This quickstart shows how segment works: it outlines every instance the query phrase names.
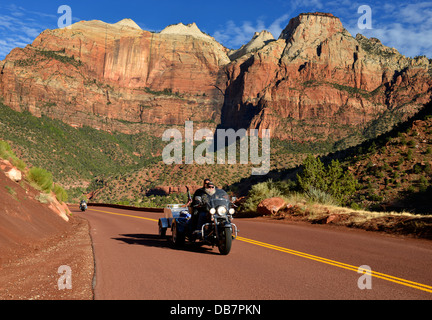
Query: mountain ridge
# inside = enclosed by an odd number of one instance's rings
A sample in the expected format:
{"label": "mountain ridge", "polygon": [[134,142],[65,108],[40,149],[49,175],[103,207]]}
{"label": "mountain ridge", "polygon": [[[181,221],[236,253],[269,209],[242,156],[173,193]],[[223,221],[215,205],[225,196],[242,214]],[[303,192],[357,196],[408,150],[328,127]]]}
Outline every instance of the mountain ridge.
{"label": "mountain ridge", "polygon": [[[185,25],[181,23],[169,26],[159,33],[142,30],[130,18],[111,24],[96,20],[78,22],[68,28],[45,31],[24,49],[14,49],[0,65],[0,94],[5,104],[16,110],[27,110],[38,116],[45,114],[76,126],[88,125],[110,131],[116,130],[127,133],[150,132],[160,135],[162,131],[150,124],[181,126],[187,121],[195,121],[198,126],[214,128],[218,125],[223,127],[272,130],[272,135],[278,139],[301,142],[310,141],[343,140],[355,129],[367,129],[371,122],[389,110],[402,119],[414,113],[431,98],[432,76],[430,59],[425,58],[411,59],[401,55],[394,49],[383,46],[379,41],[361,36],[352,37],[337,17],[327,13],[305,13],[292,18],[277,40],[262,32],[254,35],[250,42],[232,54],[213,38],[201,32],[195,23]],[[361,140],[361,132],[358,132],[357,142]],[[125,120],[131,126],[123,126]]]}

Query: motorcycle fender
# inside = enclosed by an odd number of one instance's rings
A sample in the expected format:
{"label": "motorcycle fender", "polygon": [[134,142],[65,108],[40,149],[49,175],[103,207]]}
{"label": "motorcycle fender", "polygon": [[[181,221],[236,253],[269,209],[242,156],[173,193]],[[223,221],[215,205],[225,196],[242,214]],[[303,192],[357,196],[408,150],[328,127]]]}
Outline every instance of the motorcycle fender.
{"label": "motorcycle fender", "polygon": [[170,219],[164,218],[160,218],[159,220],[162,227],[163,228],[169,228],[171,224],[169,220]]}

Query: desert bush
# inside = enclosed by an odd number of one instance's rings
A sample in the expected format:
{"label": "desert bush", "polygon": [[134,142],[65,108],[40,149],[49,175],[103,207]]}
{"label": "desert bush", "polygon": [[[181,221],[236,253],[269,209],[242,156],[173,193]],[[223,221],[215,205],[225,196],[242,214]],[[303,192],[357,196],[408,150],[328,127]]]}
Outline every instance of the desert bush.
{"label": "desert bush", "polygon": [[334,197],[330,195],[330,194],[319,189],[313,188],[315,187],[310,187],[308,191],[305,194],[307,200],[311,202],[314,202],[327,205],[338,205],[338,201],[334,199]]}
{"label": "desert bush", "polygon": [[18,168],[18,169],[23,170],[26,168],[26,164],[15,155],[9,144],[5,141],[0,140],[0,158],[2,159],[9,160],[12,164]]}
{"label": "desert bush", "polygon": [[9,144],[5,141],[0,141],[0,158],[7,160],[9,160],[11,152],[11,148]]}
{"label": "desert bush", "polygon": [[36,187],[43,191],[47,193],[51,191],[53,186],[53,181],[52,174],[44,169],[38,167],[34,167],[29,170],[29,172],[28,177],[30,181],[34,183]]}
{"label": "desert bush", "polygon": [[64,188],[56,184],[55,184],[53,188],[53,190],[55,194],[57,199],[60,203],[65,202],[68,200],[68,195]]}
{"label": "desert bush", "polygon": [[246,212],[252,212],[256,211],[258,205],[261,201],[265,199],[274,197],[281,196],[281,191],[274,186],[272,180],[257,184],[252,186],[251,190],[250,190],[246,201],[245,201],[240,209]]}

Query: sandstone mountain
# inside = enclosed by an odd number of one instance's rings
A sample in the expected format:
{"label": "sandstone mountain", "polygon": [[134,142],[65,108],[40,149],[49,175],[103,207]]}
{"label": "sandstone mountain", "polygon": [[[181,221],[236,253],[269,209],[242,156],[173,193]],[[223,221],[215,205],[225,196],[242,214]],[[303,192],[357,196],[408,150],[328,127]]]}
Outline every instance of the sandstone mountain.
{"label": "sandstone mountain", "polygon": [[381,125],[386,125],[384,119],[390,115],[394,118],[390,125],[411,115],[431,99],[432,77],[431,61],[424,57],[412,59],[399,54],[396,50],[384,46],[376,39],[368,39],[360,35],[352,37],[342,25],[339,19],[330,14],[315,13],[300,15],[289,22],[277,41],[271,42],[256,52],[241,57],[226,67],[228,79],[222,118],[222,123],[228,127],[248,127],[261,129],[268,128],[272,129],[272,136],[298,142],[323,140],[330,139],[336,141],[354,134],[360,135],[376,121],[382,119]]}
{"label": "sandstone mountain", "polygon": [[[114,129],[130,133],[142,129],[142,124],[184,125],[185,120],[202,121],[218,121],[223,103],[223,94],[215,87],[222,67],[230,61],[223,46],[208,37],[196,37],[181,30],[172,34],[169,28],[160,34],[141,30],[130,20],[123,20],[115,24],[109,24],[99,21],[84,21],[76,23],[69,28],[44,31],[32,44],[23,49],[14,49],[0,65],[0,93],[5,104],[16,110],[27,110],[36,115],[45,114],[74,125],[84,124],[109,130]],[[192,31],[199,32],[195,25]],[[117,123],[111,119],[123,120]]]}
{"label": "sandstone mountain", "polygon": [[272,137],[297,142],[323,142],[356,144],[368,135],[373,136],[412,115],[432,98],[432,62],[425,57],[407,58],[396,51],[381,44],[379,40],[358,35],[354,37],[343,27],[339,19],[330,14],[320,13],[305,13],[292,19],[276,41],[266,32],[255,34],[252,41],[235,52],[229,51],[211,37],[201,32],[195,24],[169,26],[158,34],[142,30],[132,20],[126,19],[114,24],[97,21],[81,21],[66,29],[46,30],[24,49],[14,49],[0,64],[0,95],[3,103],[16,110],[27,110],[36,115],[44,114],[76,126],[85,125],[128,133],[147,131],[158,135],[168,126],[182,126],[186,120],[193,120],[197,126],[216,127],[272,129]]}

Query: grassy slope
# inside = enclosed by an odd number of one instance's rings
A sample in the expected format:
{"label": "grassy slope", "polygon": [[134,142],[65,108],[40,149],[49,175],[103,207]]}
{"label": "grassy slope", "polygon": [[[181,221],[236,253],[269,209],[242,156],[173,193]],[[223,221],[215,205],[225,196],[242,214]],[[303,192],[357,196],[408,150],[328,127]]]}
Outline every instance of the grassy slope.
{"label": "grassy slope", "polygon": [[25,161],[34,166],[41,166],[52,172],[56,180],[66,186],[84,186],[97,176],[123,172],[159,160],[151,155],[148,150],[155,152],[162,149],[160,140],[143,134],[132,136],[116,133],[110,133],[87,127],[79,128],[74,128],[60,121],[51,119],[43,116],[39,118],[33,116],[27,112],[20,113],[12,110],[6,106],[0,104],[0,137],[11,142],[18,155]]}
{"label": "grassy slope", "polygon": [[[162,162],[161,154],[165,143],[160,137],[155,137],[144,133],[133,135],[105,132],[88,127],[74,128],[60,121],[43,116],[39,118],[32,115],[28,112],[17,112],[0,103],[0,138],[9,141],[16,153],[28,164],[45,168],[52,173],[55,180],[66,188],[72,190],[71,194],[76,196],[85,191],[94,191],[99,189],[98,201],[135,203],[140,201],[148,189],[164,186],[201,185],[203,178],[211,177],[218,186],[230,185],[250,176],[252,164],[242,165],[223,165],[219,164],[209,165],[167,165]],[[287,146],[281,143],[274,143],[271,156],[272,170],[276,171],[295,166],[301,163],[304,158],[305,145],[291,145],[287,154]]]}
{"label": "grassy slope", "polygon": [[[100,201],[139,203],[148,189],[160,186],[200,185],[204,178],[211,177],[218,186],[234,185],[233,191],[242,186],[271,178],[276,179],[285,176],[293,168],[302,163],[307,152],[323,155],[332,150],[332,146],[325,144],[297,144],[272,140],[271,156],[272,172],[267,176],[250,178],[251,165],[179,165],[167,166],[161,160],[160,155],[164,145],[160,138],[144,134],[130,135],[100,131],[89,127],[73,128],[60,121],[45,117],[37,118],[26,112],[20,113],[0,104],[0,137],[10,142],[20,158],[31,165],[43,167],[53,173],[54,179],[67,188],[79,187],[77,194],[82,191],[100,190],[98,197]],[[363,186],[357,195],[357,201],[365,207],[375,206],[391,202],[417,193],[430,191],[429,163],[431,155],[429,150],[431,141],[430,119],[426,119],[420,133],[408,132],[408,127],[394,131],[382,138],[371,140],[342,154],[346,164],[351,167]],[[351,152],[357,157],[346,157]]]}

